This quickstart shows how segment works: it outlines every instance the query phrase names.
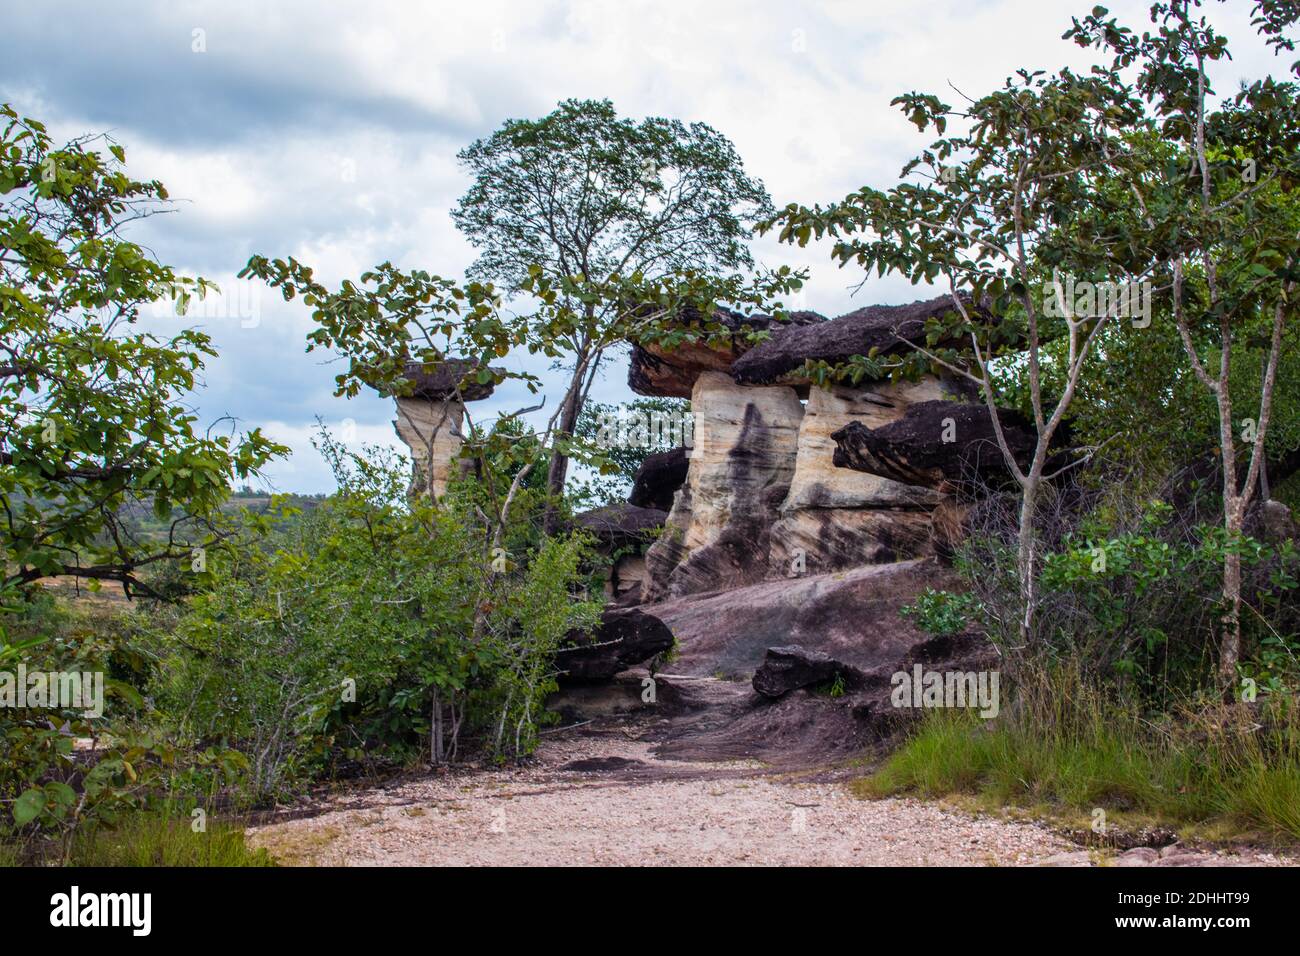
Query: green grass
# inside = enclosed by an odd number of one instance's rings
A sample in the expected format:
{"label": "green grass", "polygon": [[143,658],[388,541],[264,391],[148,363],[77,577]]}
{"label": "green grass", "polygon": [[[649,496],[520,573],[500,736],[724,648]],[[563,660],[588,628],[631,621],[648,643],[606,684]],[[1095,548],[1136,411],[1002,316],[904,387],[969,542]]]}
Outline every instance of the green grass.
{"label": "green grass", "polygon": [[99,828],[89,835],[74,838],[68,863],[73,866],[140,867],[266,867],[276,865],[265,849],[251,849],[245,844],[243,827],[209,820],[206,832],[192,832],[190,819],[159,813],[145,813],[129,817],[114,829]]}
{"label": "green grass", "polygon": [[983,721],[969,712],[935,711],[928,713],[913,736],[872,775],[856,782],[855,789],[865,797],[912,793],[923,797],[975,796],[981,803],[1038,808],[1060,815],[1085,818],[1100,806],[1112,821],[1129,819],[1178,827],[1194,826],[1218,836],[1300,840],[1300,725],[1293,708],[1274,704],[1243,714],[1208,703],[1155,719],[1070,687],[1057,687],[1041,707],[1023,702],[995,721]]}

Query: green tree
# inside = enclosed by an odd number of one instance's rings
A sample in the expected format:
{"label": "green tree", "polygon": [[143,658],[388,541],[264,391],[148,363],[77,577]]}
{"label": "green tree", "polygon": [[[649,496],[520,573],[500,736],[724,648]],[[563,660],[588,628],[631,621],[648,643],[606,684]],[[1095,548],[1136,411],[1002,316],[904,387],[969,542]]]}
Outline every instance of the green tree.
{"label": "green tree", "polygon": [[[184,401],[207,357],[215,355],[207,336],[189,328],[164,339],[135,329],[141,307],[160,299],[176,298],[179,309],[211,289],[207,282],[181,277],[120,234],[127,223],[158,211],[168,195],[161,182],[137,182],[124,172],[125,150],[107,137],[82,138],[55,149],[43,124],[0,106],[0,429],[0,540],[3,544],[4,588],[13,589],[55,574],[121,582],[128,593],[148,590],[139,572],[162,561],[184,559],[223,536],[213,521],[233,482],[253,474],[283,449],[255,430],[245,435],[216,435],[202,431]],[[123,506],[142,504],[170,523],[163,543],[143,541],[121,517]]]}
{"label": "green tree", "polygon": [[[557,499],[564,489],[569,459],[562,445],[573,433],[606,349],[623,339],[626,302],[591,293],[593,285],[613,276],[664,277],[688,268],[699,272],[728,271],[753,265],[746,244],[748,225],[770,211],[770,199],[761,183],[747,175],[731,141],[708,125],[654,117],[638,122],[619,117],[610,101],[567,100],[540,120],[511,120],[490,136],[463,149],[459,159],[475,180],[452,214],[456,225],[481,252],[469,275],[513,288],[525,283],[530,265],[552,282],[575,276],[587,286],[585,295],[575,289],[569,323],[547,328],[547,336],[558,345],[570,376],[554,434],[559,446],[548,464],[547,490]],[[532,318],[536,325],[550,322],[551,314],[542,312]]]}
{"label": "green tree", "polygon": [[[1294,190],[1300,183],[1300,104],[1295,85],[1266,77],[1215,103],[1208,72],[1211,64],[1229,58],[1227,39],[1216,32],[1191,0],[1176,0],[1151,6],[1152,29],[1136,34],[1099,7],[1075,23],[1065,36],[1113,54],[1112,71],[1137,67],[1133,88],[1149,107],[1146,127],[1174,146],[1177,155],[1169,167],[1126,180],[1144,229],[1137,251],[1169,276],[1171,312],[1191,369],[1216,406],[1224,529],[1231,539],[1240,537],[1262,473],[1283,344],[1294,313],[1295,283],[1300,277],[1300,227],[1295,214]],[[1223,561],[1224,616],[1219,658],[1220,682],[1228,694],[1235,685],[1241,642],[1242,566],[1239,550],[1229,548]],[[1294,49],[1288,32],[1300,17],[1295,3],[1259,0],[1253,6],[1255,26],[1276,51]],[[1263,343],[1263,368],[1257,359],[1241,370],[1236,352],[1253,340]],[[1257,392],[1244,403],[1236,386],[1242,376],[1261,379]]]}

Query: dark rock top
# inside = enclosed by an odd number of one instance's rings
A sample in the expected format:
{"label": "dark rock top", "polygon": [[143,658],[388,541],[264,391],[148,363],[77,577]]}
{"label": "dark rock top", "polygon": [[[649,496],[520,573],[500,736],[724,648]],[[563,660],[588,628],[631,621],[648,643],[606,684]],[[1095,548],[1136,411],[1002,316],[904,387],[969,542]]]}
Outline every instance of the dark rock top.
{"label": "dark rock top", "polygon": [[883,355],[902,353],[909,348],[909,343],[924,343],[926,320],[954,310],[950,295],[944,295],[936,298],[898,306],[874,305],[829,320],[789,327],[774,332],[770,339],[747,351],[732,364],[731,375],[740,384],[768,384],[802,366],[806,360],[823,360],[833,364],[844,362],[855,355],[867,355],[874,347]]}
{"label": "dark rock top", "polygon": [[582,513],[574,517],[574,523],[580,528],[591,532],[603,547],[609,550],[646,543],[652,539],[654,530],[663,526],[667,516],[666,511],[627,504],[613,504]]}
{"label": "dark rock top", "polygon": [[[491,395],[495,387],[495,382],[479,383],[475,374],[476,365],[467,359],[448,358],[428,371],[418,362],[407,363],[403,375],[413,383],[413,390],[408,397],[437,401],[443,401],[454,397],[459,383],[461,399],[465,401],[481,400]],[[501,373],[502,369],[492,368],[493,373]]]}
{"label": "dark rock top", "polygon": [[[978,492],[1007,483],[1012,478],[995,434],[988,408],[983,403],[957,403],[937,400],[912,404],[900,419],[874,429],[855,421],[830,435],[837,445],[833,455],[833,464],[905,483],[954,491]],[[1038,437],[1032,422],[1016,410],[998,409],[998,417],[1006,440],[1020,468],[1028,468]],[[1069,442],[1069,425],[1063,422],[1053,437],[1053,447],[1059,449]],[[1048,461],[1049,473],[1065,464],[1064,453],[1058,450]]]}
{"label": "dark rock top", "polygon": [[675,492],[685,483],[689,464],[684,446],[667,451],[647,456],[637,470],[628,500],[631,505],[643,508],[657,509],[666,512],[671,509]]}
{"label": "dark rock top", "polygon": [[[733,362],[750,347],[744,334],[745,330],[778,332],[788,327],[825,323],[825,317],[810,311],[791,312],[783,322],[768,315],[746,315],[726,309],[717,309],[713,318],[731,332],[730,340],[713,346],[704,341],[685,342],[675,349],[669,350],[657,344],[632,344],[628,378],[630,389],[640,395],[689,398],[696,379],[704,371],[729,372]],[[685,309],[681,325],[686,328],[701,324],[701,317],[695,310]]]}

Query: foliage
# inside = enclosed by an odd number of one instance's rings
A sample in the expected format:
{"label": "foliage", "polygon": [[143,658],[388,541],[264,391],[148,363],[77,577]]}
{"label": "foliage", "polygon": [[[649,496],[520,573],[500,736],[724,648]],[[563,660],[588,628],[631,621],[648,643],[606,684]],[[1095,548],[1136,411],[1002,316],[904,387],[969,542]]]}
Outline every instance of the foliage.
{"label": "foliage", "polygon": [[[6,587],[56,575],[120,581],[131,590],[141,590],[140,569],[164,560],[189,558],[194,548],[209,546],[221,535],[211,520],[228,494],[230,481],[247,477],[284,449],[259,434],[217,435],[202,432],[183,401],[212,350],[208,335],[189,329],[165,339],[133,329],[143,305],[174,296],[179,311],[212,288],[201,280],[182,277],[121,236],[122,227],[157,210],[168,195],[161,183],[133,181],[124,171],[124,149],[104,136],[108,156],[94,148],[99,141],[85,137],[55,149],[42,123],[21,117],[6,105],[0,109],[0,291],[0,502],[6,518],[2,537]],[[142,502],[162,518],[180,506],[164,542],[144,542],[118,518],[122,507]]]}
{"label": "foliage", "polygon": [[920,629],[933,636],[947,636],[961,633],[969,628],[971,620],[978,614],[980,607],[978,599],[971,594],[948,592],[927,588],[913,603],[900,609],[900,613],[903,617],[912,619]]}
{"label": "foliage", "polygon": [[574,429],[574,441],[590,449],[588,464],[592,474],[571,485],[566,494],[574,510],[578,511],[624,501],[631,489],[637,471],[648,456],[676,448],[676,435],[672,436],[674,443],[655,445],[652,430],[646,429],[646,441],[623,440],[629,436],[613,436],[612,442],[601,430],[612,421],[648,420],[653,415],[664,416],[667,421],[682,422],[684,430],[689,428],[690,405],[688,401],[673,398],[652,397],[636,399],[619,407],[597,402],[587,402]]}
{"label": "foliage", "polygon": [[489,755],[524,754],[535,744],[543,697],[554,687],[551,654],[570,628],[592,626],[600,608],[577,595],[581,539],[547,538],[532,553],[493,553],[487,528],[452,506],[438,507],[424,497],[406,500],[403,463],[375,450],[368,457],[344,451],[324,438],[341,490],[310,513],[274,530],[263,546],[233,549],[216,559],[211,592],[195,598],[177,626],[161,692],[187,740],[220,739],[249,755],[251,794],[266,800],[348,760],[366,765],[409,760],[422,750],[438,763],[473,751]]}
{"label": "foliage", "polygon": [[[648,300],[592,292],[610,277],[637,276],[653,281],[684,272],[724,274],[754,266],[747,245],[749,225],[771,212],[770,199],[761,183],[747,175],[731,141],[707,125],[650,116],[639,123],[618,116],[611,102],[569,99],[540,120],[509,120],[501,129],[463,149],[458,157],[474,182],[451,215],[457,226],[481,254],[468,272],[475,279],[524,290],[535,274],[555,284],[572,278],[583,287],[563,294],[573,302],[568,321],[557,325],[544,307],[524,320],[535,330],[558,344],[571,378],[558,407],[557,436],[572,437],[607,348],[624,337],[626,306]],[[548,462],[549,493],[558,498],[566,483],[568,451],[561,446]]]}
{"label": "foliage", "polygon": [[119,823],[163,792],[186,786],[198,792],[229,782],[243,767],[239,756],[208,748],[182,753],[158,729],[159,718],[139,691],[154,666],[144,646],[139,621],[124,612],[109,613],[69,610],[38,591],[30,592],[10,622],[12,643],[0,645],[0,669],[12,677],[22,673],[103,675],[103,713],[90,713],[95,707],[73,708],[68,700],[46,700],[48,706],[0,707],[0,836],[15,842],[40,846],[54,841],[56,855],[66,858],[75,836]]}

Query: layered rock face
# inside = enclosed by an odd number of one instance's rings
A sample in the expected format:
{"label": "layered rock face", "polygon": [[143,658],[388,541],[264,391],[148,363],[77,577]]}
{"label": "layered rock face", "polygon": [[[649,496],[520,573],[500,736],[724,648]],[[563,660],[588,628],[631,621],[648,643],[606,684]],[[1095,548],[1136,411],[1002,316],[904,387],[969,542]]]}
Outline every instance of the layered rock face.
{"label": "layered rock face", "polygon": [[899,419],[912,404],[938,397],[943,391],[937,379],[915,383],[881,383],[868,388],[811,388],[800,429],[794,477],[771,534],[769,565],[772,575],[820,572],[915,557],[927,553],[929,533],[928,513],[940,498],[934,491],[835,466],[833,434],[851,422],[866,422],[875,427]]}
{"label": "layered rock face", "polygon": [[[951,310],[951,300],[944,298],[898,307],[870,307],[830,321],[802,312],[799,324],[777,329],[769,340],[737,355],[737,346],[711,350],[699,343],[665,355],[634,352],[630,381],[637,390],[666,395],[690,395],[696,428],[684,486],[676,493],[664,536],[648,553],[643,598],[648,601],[739,586],[767,578],[793,577],[924,556],[935,552],[931,513],[944,502],[947,489],[905,475],[852,468],[837,460],[836,435],[849,426],[870,431],[898,423],[916,406],[943,402],[959,389],[932,377],[916,383],[873,382],[861,387],[815,387],[793,374],[807,359],[837,361],[877,348],[897,350],[925,334],[925,320]],[[649,488],[637,482],[638,503],[650,501]],[[647,478],[668,464],[669,458],[647,470]]]}
{"label": "layered rock face", "polygon": [[762,579],[766,574],[770,530],[787,495],[794,473],[803,408],[792,388],[742,388],[721,372],[702,372],[693,384],[694,437],[686,483],[677,493],[663,534],[646,554],[647,578],[643,599],[650,602],[670,596],[735,587]]}

